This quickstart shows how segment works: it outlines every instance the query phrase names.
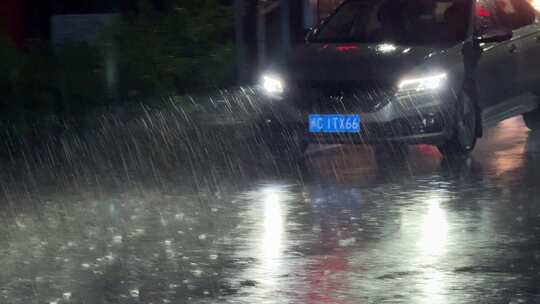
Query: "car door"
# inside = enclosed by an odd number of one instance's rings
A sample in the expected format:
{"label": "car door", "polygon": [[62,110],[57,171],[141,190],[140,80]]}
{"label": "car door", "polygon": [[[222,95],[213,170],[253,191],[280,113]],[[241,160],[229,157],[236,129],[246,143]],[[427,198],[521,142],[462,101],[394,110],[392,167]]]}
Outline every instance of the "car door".
{"label": "car door", "polygon": [[520,80],[524,87],[524,91],[538,95],[540,95],[540,23],[538,17],[533,24],[524,27],[517,30],[516,33],[520,38],[523,49],[518,60],[521,71],[521,75]]}
{"label": "car door", "polygon": [[537,11],[537,17],[535,22],[530,28],[530,34],[528,35],[526,44],[528,45],[526,54],[528,66],[528,79],[529,89],[536,95],[540,96],[540,18]]}
{"label": "car door", "polygon": [[497,0],[500,18],[502,25],[513,30],[513,42],[512,55],[515,57],[516,71],[513,82],[513,89],[517,95],[523,95],[531,92],[532,88],[538,85],[540,66],[540,33],[538,33],[538,25],[536,21],[536,13],[534,9],[527,0]]}
{"label": "car door", "polygon": [[[514,55],[517,43],[516,39],[510,39],[505,41],[499,42],[480,43],[476,45],[480,54],[474,75],[476,84],[479,106],[486,112],[493,111],[505,101],[510,99],[517,94],[513,83],[513,78],[517,73],[516,59]],[[502,27],[496,15],[495,0],[479,0],[476,2],[475,15],[475,35],[479,37],[493,29],[499,29]]]}
{"label": "car door", "polygon": [[479,33],[493,29],[500,29],[504,28],[513,32],[512,38],[505,41],[480,44],[482,51],[477,70],[477,86],[479,101],[482,107],[485,120],[489,123],[498,121],[519,114],[527,109],[520,104],[520,97],[527,92],[529,69],[525,53],[529,52],[528,39],[532,32],[531,27],[534,20],[534,14],[523,5],[528,0],[479,0],[476,9],[477,22],[481,28],[476,29]]}

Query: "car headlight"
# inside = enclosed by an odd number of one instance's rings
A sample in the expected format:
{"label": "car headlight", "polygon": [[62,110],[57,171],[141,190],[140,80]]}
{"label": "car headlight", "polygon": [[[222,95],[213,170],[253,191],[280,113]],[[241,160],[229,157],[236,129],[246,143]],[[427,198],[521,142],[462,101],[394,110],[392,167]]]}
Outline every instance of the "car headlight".
{"label": "car headlight", "polygon": [[261,81],[262,88],[263,88],[266,93],[271,95],[282,94],[284,91],[284,84],[283,80],[279,77],[275,75],[263,75]]}
{"label": "car headlight", "polygon": [[447,73],[442,73],[440,74],[432,75],[424,77],[412,78],[408,78],[404,79],[399,83],[398,87],[400,91],[414,91],[437,90],[441,88],[445,83],[447,79]]}

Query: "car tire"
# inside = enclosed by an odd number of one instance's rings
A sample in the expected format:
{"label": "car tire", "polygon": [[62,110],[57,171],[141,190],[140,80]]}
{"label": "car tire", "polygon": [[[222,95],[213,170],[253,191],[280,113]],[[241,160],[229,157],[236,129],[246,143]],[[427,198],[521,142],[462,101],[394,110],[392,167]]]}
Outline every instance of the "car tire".
{"label": "car tire", "polygon": [[459,102],[457,107],[455,124],[452,136],[442,144],[437,146],[442,155],[447,158],[464,157],[468,156],[471,153],[475,146],[477,141],[479,124],[478,115],[478,109],[474,101],[466,91],[461,92],[460,102]]}
{"label": "car tire", "polygon": [[534,110],[534,111],[523,114],[523,119],[526,126],[532,131],[539,131],[540,129],[540,109],[539,109]]}

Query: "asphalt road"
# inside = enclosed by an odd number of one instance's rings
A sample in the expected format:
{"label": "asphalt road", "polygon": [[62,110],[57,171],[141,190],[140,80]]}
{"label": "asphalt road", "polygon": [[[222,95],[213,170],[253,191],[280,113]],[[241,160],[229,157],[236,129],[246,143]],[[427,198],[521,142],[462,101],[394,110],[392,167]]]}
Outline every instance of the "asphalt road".
{"label": "asphalt road", "polygon": [[[370,147],[350,146],[310,147],[304,168],[280,166],[279,161],[266,159],[227,166],[243,174],[216,174],[214,187],[184,187],[181,178],[162,188],[141,184],[114,190],[80,184],[78,188],[44,193],[35,189],[15,193],[4,189],[0,216],[0,303],[333,303],[540,303],[540,134],[529,133],[520,119],[510,119],[488,130],[470,159],[460,162],[443,160],[435,148],[428,146],[413,147],[405,160],[390,159],[376,162]],[[22,204],[39,196],[41,204]]]}

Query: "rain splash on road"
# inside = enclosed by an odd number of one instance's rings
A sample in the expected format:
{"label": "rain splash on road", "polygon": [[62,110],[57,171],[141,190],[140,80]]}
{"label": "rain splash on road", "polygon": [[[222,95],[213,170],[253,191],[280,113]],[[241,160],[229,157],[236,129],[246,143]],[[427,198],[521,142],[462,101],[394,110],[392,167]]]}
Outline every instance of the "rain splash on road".
{"label": "rain splash on road", "polygon": [[[114,132],[124,123],[107,119],[94,136],[94,141],[65,144],[65,154],[74,156],[73,162],[50,173],[37,170],[38,163],[22,161],[19,169],[2,174],[0,193],[0,302],[9,304],[48,303],[407,303],[537,303],[540,299],[540,205],[540,135],[527,132],[520,119],[508,120],[489,130],[472,157],[465,161],[449,161],[442,158],[435,148],[428,146],[413,146],[406,159],[376,160],[370,148],[359,146],[311,147],[302,165],[274,158],[238,140],[220,141],[220,150],[198,150],[198,158],[182,159],[175,147],[174,127],[165,117],[137,125],[149,129],[170,128],[169,132],[147,133],[147,142],[154,142],[160,149],[140,145],[130,136],[100,136],[101,132]],[[100,147],[111,146],[117,141],[118,159],[101,159]],[[72,155],[69,149],[78,145],[95,154]],[[52,170],[57,164],[53,158],[42,157],[41,161]],[[82,166],[76,158],[83,158],[100,167]],[[186,142],[181,151],[201,149]],[[210,138],[196,133],[199,139]]]}

